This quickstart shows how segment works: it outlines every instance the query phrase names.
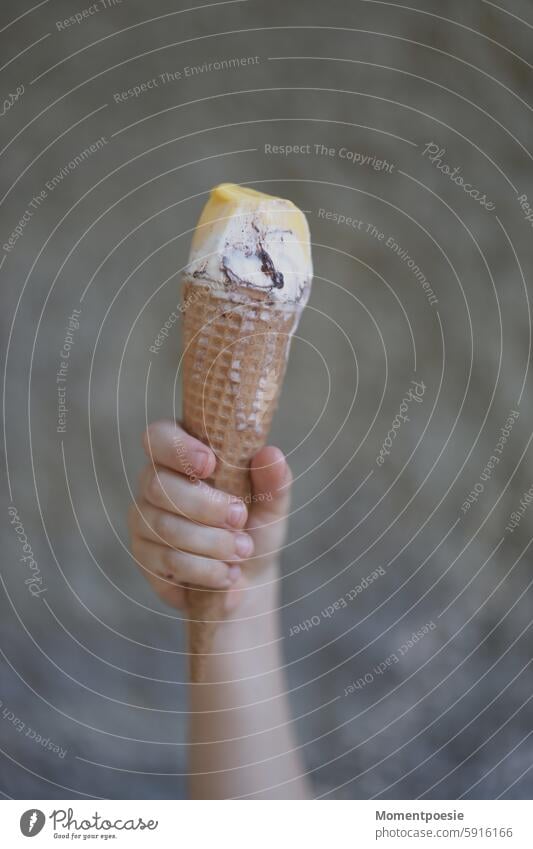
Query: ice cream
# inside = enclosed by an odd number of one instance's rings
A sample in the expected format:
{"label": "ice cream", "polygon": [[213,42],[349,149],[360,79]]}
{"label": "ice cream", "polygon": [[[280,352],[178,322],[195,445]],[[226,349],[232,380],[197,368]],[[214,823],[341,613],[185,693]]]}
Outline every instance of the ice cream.
{"label": "ice cream", "polygon": [[[193,238],[190,259],[183,278],[182,310],[184,318],[183,393],[183,422],[187,431],[211,447],[218,459],[210,485],[246,500],[250,493],[249,461],[265,443],[282,386],[291,340],[310,292],[312,273],[309,230],[304,214],[289,201],[227,183],[214,188],[200,218]],[[224,593],[193,588],[188,592],[190,617],[189,638],[192,681],[202,681],[216,623],[224,617]]]}
{"label": "ice cream", "polygon": [[187,270],[191,276],[225,292],[229,292],[242,285],[268,293],[269,300],[276,302],[305,304],[309,296],[312,274],[309,227],[304,215],[291,201],[225,182],[214,188],[200,218],[193,238],[189,264]]}

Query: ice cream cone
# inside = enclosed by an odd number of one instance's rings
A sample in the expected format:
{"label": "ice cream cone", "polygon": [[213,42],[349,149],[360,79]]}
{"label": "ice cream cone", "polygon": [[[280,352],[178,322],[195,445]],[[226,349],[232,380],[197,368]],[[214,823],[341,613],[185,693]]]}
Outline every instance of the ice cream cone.
{"label": "ice cream cone", "polygon": [[[184,338],[183,371],[183,420],[186,431],[211,447],[217,458],[216,470],[209,483],[217,489],[249,501],[250,495],[249,461],[266,441],[283,382],[291,340],[307,297],[310,283],[310,259],[299,274],[307,274],[306,285],[294,289],[300,296],[283,297],[273,291],[284,279],[261,241],[257,247],[258,234],[265,218],[272,229],[272,203],[289,205],[287,201],[226,185],[215,189],[197,228],[206,227],[208,236],[220,238],[219,262],[224,274],[223,280],[218,280],[203,255],[191,263],[184,277],[182,303]],[[217,623],[224,619],[225,592],[191,588],[188,594],[189,624],[189,646],[192,681],[204,681],[205,665]],[[230,249],[235,247],[243,253],[249,266],[251,256],[258,258],[261,278],[254,282],[253,269],[247,268],[247,277],[240,277],[227,261]],[[235,233],[228,239],[228,226],[235,226],[240,228],[237,241]],[[283,207],[283,215],[302,213],[292,208]],[[213,216],[213,204],[218,212],[230,213],[220,219]],[[281,227],[278,214],[276,232],[287,233]],[[263,277],[268,277],[269,286],[264,285]],[[219,222],[223,222],[221,235]]]}
{"label": "ice cream cone", "polygon": [[[282,385],[291,338],[301,307],[292,304],[274,305],[265,303],[264,297],[253,298],[243,289],[238,299],[214,295],[209,288],[190,281],[184,283],[184,340],[185,348],[183,364],[184,426],[188,432],[210,446],[217,457],[216,471],[209,482],[216,488],[248,501],[250,494],[249,464],[252,457],[265,444]],[[191,672],[194,680],[201,680],[203,667],[217,622],[224,617],[224,593],[198,589],[189,591]]]}

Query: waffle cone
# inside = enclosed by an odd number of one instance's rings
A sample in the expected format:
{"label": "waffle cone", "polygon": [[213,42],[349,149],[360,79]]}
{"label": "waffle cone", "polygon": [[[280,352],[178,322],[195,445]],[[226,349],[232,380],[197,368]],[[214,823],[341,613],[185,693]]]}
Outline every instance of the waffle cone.
{"label": "waffle cone", "polygon": [[[269,303],[265,292],[242,289],[226,294],[214,291],[208,284],[185,278],[183,291],[184,337],[183,376],[183,407],[184,427],[189,433],[210,446],[217,458],[216,472],[208,482],[217,488],[249,501],[250,491],[249,463],[252,457],[265,444],[281,389],[287,361],[291,337],[299,318],[300,306]],[[206,658],[210,650],[217,623],[224,618],[224,592],[191,588],[189,592],[189,646],[192,681],[204,681]]]}

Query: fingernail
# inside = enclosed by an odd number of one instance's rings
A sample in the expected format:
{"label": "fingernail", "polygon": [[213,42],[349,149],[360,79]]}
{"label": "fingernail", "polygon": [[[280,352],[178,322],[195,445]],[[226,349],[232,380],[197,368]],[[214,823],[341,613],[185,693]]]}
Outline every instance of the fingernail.
{"label": "fingernail", "polygon": [[229,573],[229,578],[232,583],[236,583],[242,575],[242,569],[238,566],[230,566],[228,571]]}
{"label": "fingernail", "polygon": [[240,502],[235,502],[230,505],[228,513],[228,524],[234,527],[239,527],[243,524],[245,517],[245,510],[244,505]]}
{"label": "fingernail", "polygon": [[246,534],[237,534],[235,538],[235,549],[238,556],[244,558],[248,557],[252,554],[253,548],[253,543],[251,538]]}
{"label": "fingernail", "polygon": [[209,460],[209,455],[204,451],[199,450],[192,452],[191,457],[192,464],[194,468],[200,475],[204,474],[208,466]]}

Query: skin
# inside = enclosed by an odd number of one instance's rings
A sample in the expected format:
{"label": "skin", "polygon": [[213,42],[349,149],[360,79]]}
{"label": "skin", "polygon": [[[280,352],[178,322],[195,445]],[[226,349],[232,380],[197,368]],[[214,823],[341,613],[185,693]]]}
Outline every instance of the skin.
{"label": "skin", "polygon": [[190,685],[189,762],[191,798],[219,799],[242,797],[296,799],[311,798],[290,718],[278,620],[279,556],[285,542],[292,476],[283,454],[277,447],[266,447],[256,454],[251,463],[252,496],[249,505],[205,483],[215,470],[216,458],[210,449],[188,434],[176,422],[164,421],[151,424],[142,438],[148,461],[140,476],[139,495],[129,512],[132,554],[160,600],[186,614],[188,585],[224,591],[227,618],[216,631],[212,652],[208,659],[206,683]]}

